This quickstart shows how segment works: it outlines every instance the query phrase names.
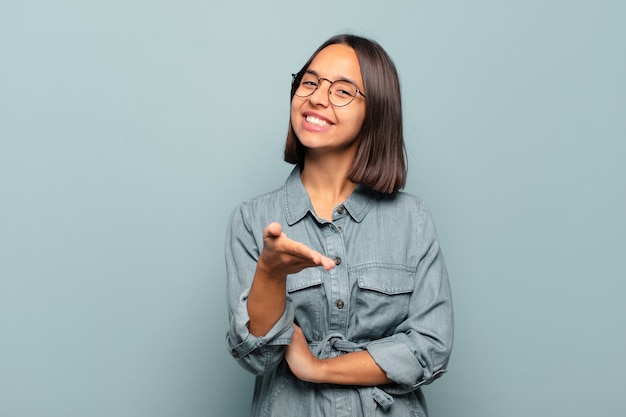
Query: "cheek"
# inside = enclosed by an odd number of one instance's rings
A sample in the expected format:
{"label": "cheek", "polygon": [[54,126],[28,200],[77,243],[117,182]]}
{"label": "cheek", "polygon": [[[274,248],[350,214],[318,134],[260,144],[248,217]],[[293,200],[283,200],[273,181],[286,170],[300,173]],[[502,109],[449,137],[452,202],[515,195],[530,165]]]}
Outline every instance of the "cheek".
{"label": "cheek", "polygon": [[301,104],[300,102],[299,104],[297,99],[293,99],[291,102],[290,115],[290,119],[293,127],[295,128],[295,124],[297,123],[298,117],[300,113],[299,109]]}
{"label": "cheek", "polygon": [[290,114],[292,118],[297,114],[297,107],[293,100],[292,100],[290,108]]}
{"label": "cheek", "polygon": [[364,122],[365,116],[365,112],[358,114],[354,116],[353,121],[353,125],[356,132],[356,134],[360,132]]}

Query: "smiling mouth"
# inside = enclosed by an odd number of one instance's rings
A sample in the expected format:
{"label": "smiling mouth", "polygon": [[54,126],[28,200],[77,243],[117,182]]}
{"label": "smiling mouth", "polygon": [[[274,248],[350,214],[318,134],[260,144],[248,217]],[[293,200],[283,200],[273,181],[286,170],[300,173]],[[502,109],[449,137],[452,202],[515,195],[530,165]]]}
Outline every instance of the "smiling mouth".
{"label": "smiling mouth", "polygon": [[327,126],[331,126],[331,123],[322,119],[312,116],[307,116],[305,120],[306,120],[306,122],[319,126],[325,127]]}

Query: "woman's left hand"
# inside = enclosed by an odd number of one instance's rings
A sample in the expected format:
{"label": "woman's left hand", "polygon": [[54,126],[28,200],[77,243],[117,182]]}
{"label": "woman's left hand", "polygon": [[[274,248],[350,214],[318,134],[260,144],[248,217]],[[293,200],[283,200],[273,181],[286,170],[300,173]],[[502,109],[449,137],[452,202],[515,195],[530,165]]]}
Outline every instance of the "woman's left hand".
{"label": "woman's left hand", "polygon": [[294,324],[294,332],[291,343],[286,349],[285,358],[293,374],[302,381],[314,383],[327,383],[347,385],[356,385],[371,386],[387,384],[393,382],[375,362],[367,350],[363,350],[349,353],[326,359],[319,359],[310,351],[307,341],[300,327]]}
{"label": "woman's left hand", "polygon": [[300,327],[294,324],[294,332],[291,343],[287,348],[285,354],[285,358],[291,370],[298,379],[308,382],[318,382],[318,373],[322,363],[322,361],[313,355],[308,346],[308,344],[303,332]]}

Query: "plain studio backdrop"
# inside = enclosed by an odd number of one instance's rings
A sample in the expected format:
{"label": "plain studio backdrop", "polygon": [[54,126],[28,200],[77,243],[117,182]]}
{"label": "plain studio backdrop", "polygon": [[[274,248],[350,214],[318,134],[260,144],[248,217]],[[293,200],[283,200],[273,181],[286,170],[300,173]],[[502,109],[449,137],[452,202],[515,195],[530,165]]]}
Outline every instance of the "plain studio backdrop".
{"label": "plain studio backdrop", "polygon": [[0,415],[8,417],[232,417],[247,416],[254,380],[229,357],[224,340],[227,325],[223,244],[228,215],[238,202],[280,186],[292,168],[281,160],[288,120],[291,73],[297,71],[318,45],[337,32],[348,32],[377,39],[395,60],[401,78],[409,172],[407,190],[424,198],[435,217],[448,264],[455,302],[456,340],[448,374],[425,389],[432,417],[623,416],[626,333],[626,1],[507,1],[266,1],[134,0],[50,1],[20,0],[0,4]]}

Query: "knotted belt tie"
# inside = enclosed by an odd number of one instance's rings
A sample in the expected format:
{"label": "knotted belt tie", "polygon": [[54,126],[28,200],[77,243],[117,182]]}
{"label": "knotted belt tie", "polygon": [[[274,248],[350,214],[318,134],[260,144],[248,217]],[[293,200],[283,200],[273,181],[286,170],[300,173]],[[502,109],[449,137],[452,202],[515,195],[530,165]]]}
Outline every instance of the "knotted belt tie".
{"label": "knotted belt tie", "polygon": [[[364,350],[364,344],[360,343],[356,343],[348,340],[340,333],[329,333],[323,340],[315,342],[309,342],[309,346],[314,355],[320,359],[325,359],[339,356],[345,353],[354,352]],[[392,405],[394,401],[393,397],[386,392],[375,386],[356,386],[360,396],[365,417],[375,417],[376,412],[376,404],[387,411]]]}

